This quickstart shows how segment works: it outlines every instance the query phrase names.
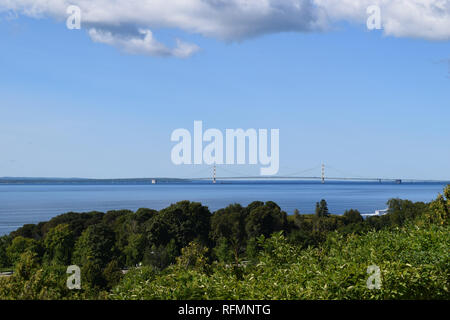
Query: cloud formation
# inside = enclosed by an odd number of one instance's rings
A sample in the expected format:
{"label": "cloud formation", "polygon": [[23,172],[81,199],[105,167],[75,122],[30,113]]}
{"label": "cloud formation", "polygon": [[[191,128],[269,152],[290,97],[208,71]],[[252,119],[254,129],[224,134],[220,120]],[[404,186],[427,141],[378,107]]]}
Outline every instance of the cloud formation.
{"label": "cloud formation", "polygon": [[384,33],[389,36],[402,37],[421,38],[429,40],[450,40],[450,0],[314,0],[317,5],[325,9],[329,17],[333,20],[338,20],[353,21],[359,23],[365,23],[367,17],[366,8],[372,5],[380,6],[382,25]]}
{"label": "cloud formation", "polygon": [[366,10],[370,5],[377,5],[381,8],[382,28],[387,36],[421,38],[431,40],[450,40],[450,0],[150,0],[10,0],[0,0],[0,11],[11,11],[31,17],[40,18],[50,17],[63,20],[67,18],[66,8],[70,5],[76,5],[82,9],[82,27],[86,29],[93,41],[111,45],[131,54],[141,54],[155,56],[173,56],[183,58],[190,56],[199,50],[197,45],[177,39],[175,47],[170,48],[156,39],[152,31],[163,29],[177,29],[192,34],[196,34],[225,41],[239,41],[260,35],[281,32],[302,32],[325,31],[338,21],[350,21],[364,26],[368,17]]}
{"label": "cloud formation", "polygon": [[180,58],[185,58],[190,56],[199,50],[198,46],[194,44],[186,43],[176,38],[176,48],[169,48],[165,45],[159,42],[153,37],[153,33],[149,30],[141,29],[139,30],[140,36],[126,36],[119,34],[116,35],[109,31],[98,30],[92,27],[89,31],[89,35],[93,41],[110,45],[118,48],[126,53],[135,54],[155,56],[172,56]]}

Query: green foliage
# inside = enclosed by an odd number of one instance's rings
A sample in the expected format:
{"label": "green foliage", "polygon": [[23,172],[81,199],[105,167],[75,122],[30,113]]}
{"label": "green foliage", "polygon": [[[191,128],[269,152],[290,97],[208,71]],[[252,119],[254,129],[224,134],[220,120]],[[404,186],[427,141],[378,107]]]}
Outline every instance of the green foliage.
{"label": "green foliage", "polygon": [[[217,249],[220,251],[220,249],[228,249],[228,244],[230,245],[233,251],[235,262],[238,263],[240,253],[246,239],[245,223],[246,219],[246,211],[240,204],[234,204],[222,209],[221,209],[214,213],[211,219],[211,230],[210,234],[213,240],[217,241],[221,241]],[[222,252],[221,257],[223,261],[229,261],[224,252]]]}
{"label": "green foliage", "polygon": [[43,270],[39,264],[35,254],[29,251],[23,253],[17,262],[14,275],[9,278],[0,278],[0,300],[9,299],[19,300],[30,299],[61,299],[73,298],[77,297],[69,291],[66,286],[65,267],[47,267]]}
{"label": "green foliage", "polygon": [[254,201],[251,203],[245,208],[246,212],[246,216],[252,211],[257,208],[260,207],[264,206],[264,202],[260,201]]}
{"label": "green foliage", "polygon": [[119,253],[119,257],[118,261],[122,265],[132,266],[142,261],[145,248],[148,244],[145,232],[146,225],[151,218],[157,213],[157,211],[148,209],[139,209],[136,213],[130,212],[124,212],[110,223],[110,227],[114,230],[116,238],[116,247]]}
{"label": "green foliage", "polygon": [[199,242],[193,241],[186,247],[181,249],[181,256],[177,257],[176,261],[178,266],[182,269],[193,269],[202,271],[206,269],[207,259],[206,255],[209,249],[203,246]]}
{"label": "green foliage", "polygon": [[348,224],[355,223],[360,223],[364,221],[363,218],[358,210],[350,209],[351,210],[346,210],[343,215],[346,220],[347,225]]}
{"label": "green foliage", "polygon": [[257,238],[250,238],[247,242],[246,253],[246,257],[252,262],[256,261],[259,252],[261,248],[259,247],[258,243]]}
{"label": "green foliage", "polygon": [[148,284],[152,282],[156,276],[157,272],[153,267],[147,266],[142,266],[142,267],[130,269],[123,277],[119,284],[113,288],[110,295],[110,299],[127,300],[132,300],[143,299],[144,296],[148,296],[149,292],[148,293],[149,286]]}
{"label": "green foliage", "polygon": [[228,241],[226,238],[222,237],[217,241],[217,245],[216,246],[213,250],[215,256],[219,262],[226,263],[231,263],[234,259],[233,254],[233,250],[230,249],[230,244],[229,246]]}
{"label": "green foliage", "polygon": [[280,207],[273,202],[269,201],[262,206],[258,206],[250,211],[247,216],[245,222],[245,228],[248,238],[256,237],[262,235],[268,237],[273,233],[281,230],[285,230],[287,226],[287,216],[285,211],[281,211]]}
{"label": "green foliage", "polygon": [[158,215],[158,211],[152,209],[144,208],[140,208],[136,211],[135,215],[136,219],[139,222],[137,223],[142,223],[150,219],[156,215],[157,213]]}
{"label": "green foliage", "polygon": [[106,287],[110,289],[117,285],[120,281],[123,275],[118,263],[117,260],[113,260],[107,265],[103,272],[103,278],[105,279],[106,283]]}
{"label": "green foliage", "polygon": [[389,225],[394,226],[401,226],[407,221],[411,221],[421,215],[429,209],[426,204],[421,202],[415,203],[408,200],[395,199],[391,199],[388,201],[389,211],[389,215],[386,217],[389,217],[390,221]]}
{"label": "green foliage", "polygon": [[329,215],[329,213],[328,206],[326,200],[322,199],[320,202],[316,203],[316,207],[315,214],[317,217],[325,217]]}
{"label": "green foliage", "polygon": [[44,239],[44,245],[45,251],[44,260],[47,264],[54,265],[68,265],[70,264],[72,252],[74,244],[74,237],[73,233],[69,228],[69,224],[61,224],[49,230]]}
{"label": "green foliage", "polygon": [[128,243],[123,250],[124,255],[125,253],[126,259],[126,265],[129,266],[134,266],[142,261],[144,253],[146,243],[145,238],[143,234],[131,234],[128,239]]}
{"label": "green foliage", "polygon": [[[259,237],[258,242],[262,249],[258,255],[257,263],[241,267],[241,277],[237,277],[232,269],[216,263],[207,271],[189,268],[170,268],[164,272],[150,277],[133,278],[134,283],[130,283],[130,279],[116,287],[110,297],[116,299],[450,299],[448,273],[450,260],[448,251],[450,238],[449,227],[430,226],[423,229],[411,225],[402,229],[371,232],[364,235],[352,235],[347,237],[337,233],[332,233],[321,248],[312,248],[302,249],[289,243],[280,232],[269,238]],[[382,285],[380,290],[367,289],[367,267],[374,264],[381,268]]]}
{"label": "green foliage", "polygon": [[41,251],[41,248],[39,242],[33,239],[25,238],[21,236],[16,236],[18,237],[14,238],[9,246],[6,250],[6,253],[10,262],[13,264],[17,263],[23,253],[28,252],[32,253],[38,256]]}
{"label": "green foliage", "polygon": [[20,228],[15,231],[12,232],[11,235],[13,238],[18,237],[30,238],[31,239],[38,240],[42,238],[42,233],[39,225],[31,224],[25,224]]}
{"label": "green foliage", "polygon": [[7,250],[7,249],[11,242],[11,237],[9,236],[3,236],[1,237],[0,238],[0,268],[8,267],[12,265],[8,257]]}
{"label": "green foliage", "polygon": [[89,226],[82,234],[75,244],[75,248],[73,256],[73,262],[79,266],[83,266],[90,262],[102,269],[104,267],[115,257],[115,235],[111,228],[102,223],[95,225]]}
{"label": "green foliage", "polygon": [[112,211],[108,211],[102,218],[102,222],[111,227],[114,226],[114,225],[121,217],[134,214],[132,211],[128,210],[110,210]]}
{"label": "green foliage", "polygon": [[326,237],[326,234],[332,231],[336,230],[344,225],[345,225],[345,218],[341,216],[327,216],[319,217],[315,216],[313,219],[313,234],[314,232],[316,237]]}
{"label": "green foliage", "polygon": [[289,233],[288,238],[289,242],[293,244],[297,245],[302,248],[306,248],[310,246],[316,246],[319,244],[320,240],[320,236],[316,234],[314,234],[310,231],[302,229],[298,230],[293,230]]}
{"label": "green foliage", "polygon": [[433,223],[437,223],[443,225],[450,225],[450,185],[447,185],[444,191],[444,195],[439,194],[436,200],[430,204],[430,211],[428,215],[428,219]]}
{"label": "green foliage", "polygon": [[15,269],[14,271],[17,276],[19,279],[28,280],[33,274],[39,265],[39,262],[36,253],[35,253],[31,251],[25,251],[25,252],[21,254],[19,258],[16,262]]}
{"label": "green foliage", "polygon": [[84,230],[86,230],[89,226],[97,224],[101,222],[103,218],[104,213],[93,211],[94,212],[83,213],[79,213],[71,212],[60,215],[53,218],[50,221],[42,223],[39,223],[36,227],[41,238],[45,236],[48,231],[53,228],[60,224],[69,224],[69,228],[73,233],[75,238],[78,238]]}
{"label": "green foliage", "polygon": [[162,245],[157,246],[153,245],[150,247],[146,248],[144,253],[143,264],[147,266],[152,266],[157,269],[161,270],[167,267],[171,264],[175,262],[175,259],[178,255],[178,249],[173,238],[166,246]]}
{"label": "green foliage", "polygon": [[211,214],[207,207],[203,206],[197,202],[181,201],[162,210],[155,217],[150,220],[146,231],[148,236],[149,243],[156,245],[167,245],[174,238],[178,248],[187,246],[193,240],[198,239],[202,244],[207,244],[209,239],[210,223]]}
{"label": "green foliage", "polygon": [[106,280],[101,266],[94,260],[87,260],[81,268],[81,275],[82,285],[91,289],[95,291],[105,288],[107,284],[107,280]]}

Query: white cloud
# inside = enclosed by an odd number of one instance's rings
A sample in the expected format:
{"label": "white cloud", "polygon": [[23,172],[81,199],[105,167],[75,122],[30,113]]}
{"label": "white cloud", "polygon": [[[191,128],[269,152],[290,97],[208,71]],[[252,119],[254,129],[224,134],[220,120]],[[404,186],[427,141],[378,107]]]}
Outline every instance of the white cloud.
{"label": "white cloud", "polygon": [[379,5],[381,12],[382,26],[385,34],[389,36],[420,38],[431,40],[450,40],[450,0],[315,0],[315,3],[326,11],[330,19],[352,21],[359,23],[365,23],[367,17],[366,12],[366,8],[371,5]]}
{"label": "white cloud", "polygon": [[299,32],[324,31],[335,21],[349,21],[357,23],[364,27],[367,19],[366,8],[371,5],[379,5],[381,9],[382,26],[386,35],[400,37],[414,37],[432,40],[450,40],[450,0],[153,0],[149,1],[137,0],[0,0],[0,10],[11,10],[32,17],[50,17],[62,20],[67,19],[66,8],[70,5],[78,5],[82,11],[82,28],[89,29],[89,34],[94,41],[110,44],[126,52],[138,54],[187,57],[199,50],[196,45],[177,40],[175,48],[170,48],[156,40],[152,32],[161,29],[171,28],[226,41],[236,41],[265,34],[289,31]]}
{"label": "white cloud", "polygon": [[92,28],[88,31],[92,41],[111,45],[131,54],[135,54],[155,56],[172,56],[180,58],[187,58],[200,49],[197,45],[184,42],[176,38],[176,48],[169,48],[155,39],[151,31],[143,29],[139,30],[140,36],[126,36],[118,34],[114,34],[108,31],[103,31]]}

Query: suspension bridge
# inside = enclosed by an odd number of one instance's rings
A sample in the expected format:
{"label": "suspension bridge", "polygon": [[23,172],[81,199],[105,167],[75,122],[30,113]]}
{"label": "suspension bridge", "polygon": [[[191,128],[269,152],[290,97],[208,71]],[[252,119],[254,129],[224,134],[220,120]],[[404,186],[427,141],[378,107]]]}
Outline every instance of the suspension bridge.
{"label": "suspension bridge", "polygon": [[[203,175],[194,176],[184,179],[203,181],[212,181],[212,183],[217,183],[218,181],[243,180],[288,180],[297,181],[316,180],[326,184],[326,181],[360,181],[384,183],[393,183],[400,184],[404,182],[433,182],[433,180],[405,179],[399,178],[386,178],[364,177],[352,174],[346,173],[329,165],[322,164],[315,167],[298,172],[294,172],[289,174],[284,174],[269,176],[241,174],[231,170],[225,167],[225,165],[221,166],[214,165],[210,168],[202,169]],[[330,169],[339,174],[330,176],[326,175],[326,169]],[[309,172],[313,172],[312,175],[305,175]],[[222,175],[218,175],[219,170]],[[316,171],[318,175],[313,175]],[[207,174],[206,171],[210,171]]]}

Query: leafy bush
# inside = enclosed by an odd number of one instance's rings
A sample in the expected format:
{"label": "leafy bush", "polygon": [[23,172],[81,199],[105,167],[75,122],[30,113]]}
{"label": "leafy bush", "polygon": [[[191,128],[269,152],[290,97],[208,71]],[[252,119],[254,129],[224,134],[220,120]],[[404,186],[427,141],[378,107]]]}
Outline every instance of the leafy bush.
{"label": "leafy bush", "polygon": [[[364,235],[353,235],[346,237],[338,233],[331,234],[321,248],[308,248],[304,250],[289,243],[280,232],[267,239],[260,237],[258,241],[262,249],[259,254],[257,263],[241,267],[242,275],[238,278],[232,268],[219,263],[213,264],[208,273],[197,269],[188,269],[171,267],[161,274],[156,275],[152,274],[152,278],[134,278],[135,283],[131,285],[128,277],[128,283],[119,285],[110,297],[124,299],[358,299],[449,299],[450,241],[449,227],[429,226],[421,229],[412,225],[398,230],[385,230]],[[382,285],[380,290],[367,288],[367,268],[370,264],[380,266]]]}

